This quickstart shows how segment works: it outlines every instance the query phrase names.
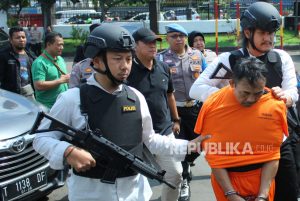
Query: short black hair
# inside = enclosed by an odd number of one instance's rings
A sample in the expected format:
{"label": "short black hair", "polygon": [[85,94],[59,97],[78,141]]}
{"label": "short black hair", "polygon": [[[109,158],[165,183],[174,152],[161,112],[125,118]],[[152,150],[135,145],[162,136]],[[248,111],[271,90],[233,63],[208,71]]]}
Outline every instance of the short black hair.
{"label": "short black hair", "polygon": [[193,47],[193,45],[195,37],[199,36],[202,37],[202,38],[205,44],[205,38],[203,34],[201,32],[197,31],[191,31],[193,32],[189,33],[188,38],[188,43],[190,47]]}
{"label": "short black hair", "polygon": [[53,44],[55,42],[55,38],[58,37],[63,38],[61,34],[61,33],[56,32],[52,31],[54,32],[49,32],[45,37],[44,43],[45,47],[47,47],[47,43]]}
{"label": "short black hair", "polygon": [[238,83],[241,80],[245,78],[251,86],[256,86],[258,80],[266,80],[266,76],[268,72],[268,70],[263,62],[254,57],[245,57],[247,58],[242,58],[238,60],[233,69],[233,79],[234,83]]}
{"label": "short black hair", "polygon": [[17,26],[13,27],[12,26],[9,30],[9,37],[12,38],[12,37],[15,32],[19,32],[24,31],[23,27]]}
{"label": "short black hair", "polygon": [[97,27],[101,25],[100,23],[93,23],[95,24],[91,24],[89,27],[90,34],[96,27]]}

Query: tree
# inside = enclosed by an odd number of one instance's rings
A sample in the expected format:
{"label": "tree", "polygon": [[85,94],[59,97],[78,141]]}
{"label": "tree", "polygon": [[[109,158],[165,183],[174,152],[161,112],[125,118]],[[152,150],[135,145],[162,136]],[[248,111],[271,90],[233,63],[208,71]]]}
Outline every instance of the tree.
{"label": "tree", "polygon": [[44,29],[45,31],[47,26],[51,26],[55,20],[55,6],[56,0],[38,0],[41,6],[43,17],[43,23]]}
{"label": "tree", "polygon": [[0,3],[0,9],[1,9],[7,12],[10,8],[14,8],[13,7],[17,9],[16,15],[17,13],[17,18],[19,19],[21,11],[23,8],[29,6],[30,4],[29,0],[1,0]]}
{"label": "tree", "polygon": [[95,10],[99,10],[98,9],[100,6],[101,14],[101,20],[102,22],[105,18],[106,13],[108,12],[110,8],[123,2],[132,3],[133,1],[135,2],[139,2],[143,1],[143,2],[146,0],[139,0],[141,1],[137,0],[92,0],[92,2],[94,6]]}
{"label": "tree", "polygon": [[79,3],[81,1],[79,0],[69,0],[73,3],[73,7],[75,7],[76,3]]}
{"label": "tree", "polygon": [[101,14],[101,20],[102,22],[105,18],[106,13],[108,12],[110,8],[121,3],[125,3],[130,5],[138,3],[146,3],[150,1],[148,0],[92,0],[92,2],[94,6],[95,10],[99,10],[98,9],[100,6]]}

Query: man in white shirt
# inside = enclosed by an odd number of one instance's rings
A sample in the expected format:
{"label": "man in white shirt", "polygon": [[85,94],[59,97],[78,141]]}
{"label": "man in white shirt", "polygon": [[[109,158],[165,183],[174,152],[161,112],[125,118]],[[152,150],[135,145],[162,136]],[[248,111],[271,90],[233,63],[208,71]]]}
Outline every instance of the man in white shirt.
{"label": "man in white shirt", "polygon": [[[187,151],[187,147],[194,143],[201,143],[202,139],[199,137],[191,142],[183,140],[172,139],[154,133],[151,118],[146,101],[142,94],[135,89],[124,85],[124,83],[129,75],[132,64],[132,53],[135,43],[129,32],[124,28],[111,24],[107,24],[96,28],[90,35],[87,40],[85,50],[85,56],[93,59],[95,73],[87,80],[87,83],[80,88],[73,88],[61,94],[50,111],[50,115],[70,125],[79,129],[83,129],[88,125],[92,130],[96,129],[100,129],[104,137],[130,152],[134,152],[138,156],[142,155],[142,151],[139,146],[143,142],[153,154],[165,154],[173,155],[179,161],[183,160]],[[127,169],[118,175],[114,184],[108,184],[100,181],[108,167],[96,161],[88,151],[61,140],[63,133],[59,132],[49,132],[38,134],[35,139],[33,145],[36,151],[37,151],[48,159],[52,168],[57,169],[62,169],[67,162],[72,168],[71,176],[67,180],[69,190],[68,195],[70,201],[124,201],[145,201],[150,199],[152,193],[147,179],[143,176]],[[49,126],[49,122],[44,121],[40,128],[44,128]]]}

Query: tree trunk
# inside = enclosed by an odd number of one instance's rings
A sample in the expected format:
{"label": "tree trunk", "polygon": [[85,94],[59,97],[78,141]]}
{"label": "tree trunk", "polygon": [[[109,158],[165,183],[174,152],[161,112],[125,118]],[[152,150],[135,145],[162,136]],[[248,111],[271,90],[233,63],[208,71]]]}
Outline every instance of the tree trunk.
{"label": "tree trunk", "polygon": [[105,14],[106,12],[105,7],[105,3],[104,2],[100,0],[100,4],[101,16],[101,23],[105,18]]}
{"label": "tree trunk", "polygon": [[52,3],[51,5],[48,3],[43,3],[41,4],[43,19],[43,26],[45,31],[47,27],[48,26],[53,26],[51,25],[55,23],[55,3]]}
{"label": "tree trunk", "polygon": [[17,8],[17,18],[20,19],[20,14],[23,7],[22,7],[20,3],[18,10]]}

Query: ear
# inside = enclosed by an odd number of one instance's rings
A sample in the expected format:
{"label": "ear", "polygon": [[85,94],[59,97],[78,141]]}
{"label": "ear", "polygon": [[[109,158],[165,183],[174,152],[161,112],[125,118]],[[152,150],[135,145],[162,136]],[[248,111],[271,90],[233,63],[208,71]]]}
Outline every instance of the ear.
{"label": "ear", "polygon": [[101,56],[97,56],[93,58],[93,63],[95,67],[99,67],[103,66],[103,61]]}
{"label": "ear", "polygon": [[249,29],[245,29],[244,32],[245,37],[248,39],[250,38],[251,34],[250,30]]}
{"label": "ear", "polygon": [[234,89],[234,81],[235,80],[231,79],[230,78],[229,83],[232,89],[233,87]]}
{"label": "ear", "polygon": [[166,42],[169,43],[169,37],[167,33],[165,40],[166,38]]}
{"label": "ear", "polygon": [[102,58],[101,60],[99,56],[97,56],[93,58],[93,63],[96,64],[97,64],[97,66],[102,62]]}

